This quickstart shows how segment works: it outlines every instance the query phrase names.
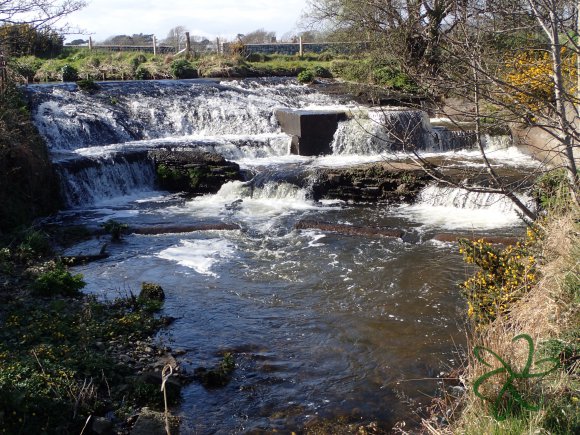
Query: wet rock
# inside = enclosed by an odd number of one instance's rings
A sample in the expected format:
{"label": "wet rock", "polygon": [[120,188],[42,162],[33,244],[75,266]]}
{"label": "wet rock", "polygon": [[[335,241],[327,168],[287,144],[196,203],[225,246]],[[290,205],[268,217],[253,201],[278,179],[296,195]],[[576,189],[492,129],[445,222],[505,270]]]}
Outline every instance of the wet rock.
{"label": "wet rock", "polygon": [[362,227],[350,225],[325,223],[323,222],[303,220],[298,222],[295,226],[296,229],[317,229],[323,231],[333,232],[341,234],[366,236],[367,237],[386,237],[403,238],[403,231],[395,229],[372,227]]}
{"label": "wet rock", "polygon": [[242,180],[239,165],[228,161],[218,154],[199,151],[156,150],[149,153],[155,164],[158,184],[161,189],[176,192],[184,192],[194,195],[200,195],[217,192],[223,184],[229,181]]}
{"label": "wet rock", "polygon": [[235,363],[233,355],[229,353],[225,353],[222,360],[216,367],[210,369],[203,367],[199,367],[194,370],[193,378],[201,383],[206,388],[218,388],[227,385],[230,381],[235,367]]}
{"label": "wet rock", "polygon": [[94,434],[99,435],[113,435],[113,425],[111,421],[103,417],[98,417],[93,416],[91,419],[91,429]]}
{"label": "wet rock", "polygon": [[429,182],[429,178],[422,170],[415,168],[408,168],[402,169],[378,163],[351,168],[328,168],[320,170],[313,178],[313,196],[315,200],[326,199],[335,199],[358,202],[384,202],[388,203],[413,202],[423,187]]}
{"label": "wet rock", "polygon": [[[175,403],[179,399],[181,392],[181,385],[179,381],[173,377],[169,377],[166,381],[165,386],[167,393],[168,399],[170,403]],[[161,372],[153,372],[149,371],[141,374],[137,377],[137,382],[152,385],[161,388],[162,381]]]}
{"label": "wet rock", "polygon": [[[165,428],[165,413],[153,411],[148,408],[143,408],[137,419],[133,428],[130,433],[132,435],[166,435],[167,432]],[[173,435],[179,435],[179,419],[174,416],[169,416],[170,433]]]}
{"label": "wet rock", "polygon": [[228,230],[240,230],[240,225],[221,223],[217,223],[215,224],[203,224],[174,226],[158,226],[134,228],[131,230],[135,234],[152,235],[186,233],[197,231],[206,231],[217,230],[221,231]]}
{"label": "wet rock", "polygon": [[165,294],[161,286],[153,283],[143,282],[142,285],[141,291],[139,295],[139,300],[163,301],[165,298]]}

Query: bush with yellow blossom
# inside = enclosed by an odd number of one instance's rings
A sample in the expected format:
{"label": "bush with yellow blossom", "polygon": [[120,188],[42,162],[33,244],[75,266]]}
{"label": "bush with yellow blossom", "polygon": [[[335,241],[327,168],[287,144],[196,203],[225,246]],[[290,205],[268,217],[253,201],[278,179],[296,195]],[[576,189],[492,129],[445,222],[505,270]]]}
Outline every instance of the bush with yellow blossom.
{"label": "bush with yellow blossom", "polygon": [[[531,112],[536,114],[547,108],[554,100],[553,65],[551,55],[548,51],[538,50],[527,50],[510,57],[504,61],[505,74],[504,79],[507,84],[503,98],[511,104],[516,104]],[[576,55],[569,55],[566,49],[562,48],[562,69],[567,92],[574,92]]]}
{"label": "bush with yellow blossom", "polygon": [[474,241],[464,239],[460,241],[460,251],[463,255],[466,263],[478,266],[478,271],[460,285],[468,301],[468,316],[477,324],[486,324],[508,313],[512,304],[528,292],[537,281],[536,258],[531,253],[530,247],[536,241],[537,233],[530,227],[526,240],[501,249],[482,239]]}

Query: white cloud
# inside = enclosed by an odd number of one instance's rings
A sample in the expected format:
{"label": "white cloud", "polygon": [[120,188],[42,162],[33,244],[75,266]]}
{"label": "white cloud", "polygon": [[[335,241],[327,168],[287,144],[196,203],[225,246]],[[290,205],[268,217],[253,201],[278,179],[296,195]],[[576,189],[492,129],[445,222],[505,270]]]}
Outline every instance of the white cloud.
{"label": "white cloud", "polygon": [[82,28],[92,35],[96,42],[113,35],[142,33],[155,34],[160,38],[164,38],[172,27],[181,25],[189,29],[191,33],[206,36],[231,36],[241,33],[246,33],[262,28],[268,31],[275,31],[279,35],[296,28],[299,19],[306,6],[306,0],[173,0],[169,2],[146,0],[92,0],[86,8],[71,15],[68,20],[70,24]]}

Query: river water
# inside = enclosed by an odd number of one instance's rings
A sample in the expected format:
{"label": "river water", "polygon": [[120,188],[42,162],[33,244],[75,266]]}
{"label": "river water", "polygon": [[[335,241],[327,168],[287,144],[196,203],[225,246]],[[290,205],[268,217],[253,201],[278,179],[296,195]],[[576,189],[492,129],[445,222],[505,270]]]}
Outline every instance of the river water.
{"label": "river water", "polygon": [[[385,431],[402,419],[411,427],[419,421],[412,411],[436,393],[438,375],[458,365],[458,354],[465,343],[463,326],[465,305],[456,286],[467,274],[455,245],[432,241],[435,233],[518,235],[523,229],[510,203],[492,195],[475,195],[433,186],[426,187],[415,206],[391,206],[312,200],[308,187],[292,185],[281,176],[267,179],[251,192],[243,182],[228,182],[217,194],[190,199],[156,190],[151,163],[130,153],[149,148],[201,148],[218,152],[254,173],[275,173],[397,158],[397,154],[374,143],[359,130],[361,113],[340,125],[331,156],[315,158],[288,155],[290,138],[280,131],[273,113],[276,108],[303,108],[338,107],[339,102],[291,80],[252,80],[228,82],[195,81],[103,83],[95,96],[79,92],[74,85],[31,86],[28,90],[35,122],[49,144],[62,178],[63,192],[70,206],[56,218],[63,223],[96,226],[110,219],[140,227],[229,223],[239,225],[239,230],[211,230],[155,235],[126,235],[121,244],[108,243],[109,258],[75,268],[87,281],[86,291],[107,298],[139,291],[142,281],[160,283],[167,295],[163,313],[178,318],[158,339],[168,346],[185,350],[182,367],[192,372],[195,367],[217,365],[225,352],[232,352],[237,363],[232,381],[224,388],[208,389],[195,382],[185,387],[178,412],[184,420],[182,433],[219,433],[297,431],[327,417],[355,423],[377,422]],[[357,226],[402,229],[413,236],[408,239],[360,236],[294,228],[301,219]],[[500,140],[490,141],[489,150],[497,165],[531,166],[534,162]],[[426,144],[423,151],[477,166],[476,153],[468,149],[447,150],[442,142]],[[69,253],[94,253],[107,241],[103,237],[74,246]]]}

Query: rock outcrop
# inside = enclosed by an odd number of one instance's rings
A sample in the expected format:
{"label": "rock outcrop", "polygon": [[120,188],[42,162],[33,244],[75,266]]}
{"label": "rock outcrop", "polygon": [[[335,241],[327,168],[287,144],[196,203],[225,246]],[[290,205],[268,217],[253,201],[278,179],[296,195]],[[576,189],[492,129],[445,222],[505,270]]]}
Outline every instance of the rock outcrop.
{"label": "rock outcrop", "polygon": [[223,184],[229,181],[242,180],[239,165],[226,160],[221,155],[200,151],[155,150],[148,154],[154,160],[158,184],[161,189],[176,192],[185,192],[192,195],[200,195],[217,192]]}
{"label": "rock outcrop", "polygon": [[337,199],[356,202],[383,202],[390,203],[413,202],[421,189],[429,182],[430,178],[420,169],[394,169],[382,164],[375,164],[351,168],[329,168],[321,170],[316,176],[313,186],[313,193],[314,199]]}

